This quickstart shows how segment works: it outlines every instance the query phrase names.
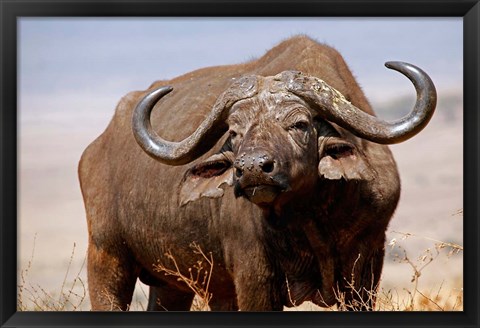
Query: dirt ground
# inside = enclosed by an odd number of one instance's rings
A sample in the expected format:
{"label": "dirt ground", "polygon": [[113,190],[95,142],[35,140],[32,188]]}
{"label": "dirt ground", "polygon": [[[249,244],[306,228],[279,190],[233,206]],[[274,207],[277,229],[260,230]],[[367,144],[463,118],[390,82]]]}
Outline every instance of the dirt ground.
{"label": "dirt ground", "polygon": [[[86,285],[86,269],[84,265],[87,243],[87,230],[83,205],[77,177],[77,165],[82,151],[103,129],[113,113],[113,109],[98,121],[88,119],[88,114],[82,117],[70,116],[60,119],[44,119],[39,123],[33,120],[23,121],[20,127],[19,177],[18,260],[19,284],[25,279],[25,287],[40,294],[45,293],[58,300],[61,289],[68,290],[74,278],[79,276]],[[448,108],[440,102],[437,112],[428,127],[415,138],[399,145],[391,146],[398,164],[402,181],[401,201],[388,230],[387,239],[387,250],[381,288],[401,292],[412,287],[413,268],[421,269],[421,276],[418,280],[420,289],[436,292],[440,289],[445,291],[460,290],[463,286],[463,254],[448,256],[448,248],[440,249],[437,257],[437,241],[447,242],[463,245],[463,128],[462,104],[458,103]],[[138,287],[133,309],[141,309],[145,306],[147,289]],[[25,305],[32,300],[34,293],[23,290],[22,294]],[[89,309],[88,300],[81,304],[80,309]],[[422,269],[430,255],[436,258]],[[412,264],[401,260],[406,253]],[[76,291],[81,293],[82,285],[77,281]]]}

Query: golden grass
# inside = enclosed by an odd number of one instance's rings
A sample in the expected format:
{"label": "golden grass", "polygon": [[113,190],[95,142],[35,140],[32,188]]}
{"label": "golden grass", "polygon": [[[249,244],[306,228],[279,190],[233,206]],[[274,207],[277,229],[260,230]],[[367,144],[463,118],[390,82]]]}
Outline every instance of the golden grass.
{"label": "golden grass", "polygon": [[85,265],[85,259],[83,262],[79,271],[75,274],[73,279],[69,278],[70,270],[75,253],[76,245],[74,242],[72,251],[66,271],[60,288],[58,292],[47,291],[38,284],[34,284],[28,281],[28,274],[33,264],[35,247],[36,236],[34,236],[34,243],[31,256],[26,268],[20,272],[20,282],[17,288],[18,295],[17,298],[17,311],[76,311],[81,310],[87,298],[87,290],[85,282],[81,279],[80,275]]}
{"label": "golden grass", "polygon": [[[369,297],[377,299],[373,311],[463,311],[463,281],[440,282],[438,286],[420,287],[422,274],[442,255],[448,259],[463,252],[463,246],[454,243],[444,242],[430,238],[417,236],[411,233],[393,232],[400,237],[391,239],[386,247],[396,250],[394,261],[408,266],[411,271],[410,286],[402,288],[378,288],[374,294],[370,292]],[[71,264],[75,253],[75,243],[72,251],[68,267],[58,292],[51,292],[44,290],[40,285],[29,282],[28,275],[33,263],[35,244],[35,240],[31,257],[25,269],[21,271],[20,280],[18,287],[17,310],[22,311],[83,311],[88,304],[86,283],[79,277],[84,269],[85,259],[80,269],[73,277],[69,277]],[[199,256],[199,260],[191,265],[187,275],[180,273],[180,268],[171,252],[167,252],[167,256],[170,260],[170,266],[155,264],[154,269],[167,275],[173,276],[187,285],[196,295],[192,307],[193,311],[208,311],[212,294],[208,287],[213,273],[213,258],[211,253],[205,254],[197,243],[191,243],[193,253]],[[328,308],[321,308],[309,302],[304,303],[296,307],[284,309],[291,311],[347,311],[356,310],[360,304],[345,304],[345,294],[337,292],[338,305]],[[421,252],[414,258],[410,256],[401,244],[412,238],[421,238],[431,242],[431,246]],[[140,296],[137,292],[133,300],[131,309],[145,310],[148,297],[145,291],[140,287]],[[356,293],[360,292],[352,288],[351,292]],[[350,277],[352,287],[354,276]]]}
{"label": "golden grass", "polygon": [[170,269],[163,265],[157,264],[153,265],[156,272],[163,272],[165,275],[177,277],[177,280],[186,284],[194,293],[196,297],[192,306],[192,310],[201,311],[209,310],[209,303],[212,297],[212,295],[209,289],[210,282],[213,271],[213,256],[210,251],[208,257],[197,243],[191,243],[190,246],[194,254],[200,255],[200,259],[188,269],[189,274],[187,276],[181,273],[177,263],[174,257],[170,251],[165,254],[173,264],[174,269]]}

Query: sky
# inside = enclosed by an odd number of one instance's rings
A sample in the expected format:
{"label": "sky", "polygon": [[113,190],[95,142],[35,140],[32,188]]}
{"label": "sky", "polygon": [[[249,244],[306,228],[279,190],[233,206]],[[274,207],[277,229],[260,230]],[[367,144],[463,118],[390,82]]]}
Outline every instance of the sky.
{"label": "sky", "polygon": [[462,18],[227,18],[22,18],[19,21],[19,62],[20,118],[23,122],[30,120],[52,120],[64,119],[68,116],[87,118],[97,117],[102,120],[102,124],[110,118],[117,101],[129,91],[146,89],[154,80],[171,78],[202,67],[243,62],[260,56],[284,39],[296,34],[306,34],[317,40],[328,44],[340,51],[372,103],[388,100],[396,95],[412,93],[413,88],[405,77],[384,67],[384,62],[392,60],[406,61],[421,67],[430,74],[439,89],[455,88],[461,91],[463,78],[462,39]]}

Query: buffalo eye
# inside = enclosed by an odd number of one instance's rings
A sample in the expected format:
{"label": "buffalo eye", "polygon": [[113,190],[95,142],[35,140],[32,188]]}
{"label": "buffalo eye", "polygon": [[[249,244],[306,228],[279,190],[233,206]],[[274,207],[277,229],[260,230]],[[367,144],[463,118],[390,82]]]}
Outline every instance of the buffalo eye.
{"label": "buffalo eye", "polygon": [[234,130],[230,129],[228,132],[230,137],[230,143],[233,150],[237,149],[238,139],[237,137],[241,136],[239,133]]}
{"label": "buffalo eye", "polygon": [[238,137],[242,137],[242,134],[241,133],[236,131],[237,130],[230,129],[228,132],[231,140],[233,141],[234,140]]}
{"label": "buffalo eye", "polygon": [[288,127],[289,130],[299,130],[305,132],[307,131],[309,126],[308,122],[302,121],[298,121]]}

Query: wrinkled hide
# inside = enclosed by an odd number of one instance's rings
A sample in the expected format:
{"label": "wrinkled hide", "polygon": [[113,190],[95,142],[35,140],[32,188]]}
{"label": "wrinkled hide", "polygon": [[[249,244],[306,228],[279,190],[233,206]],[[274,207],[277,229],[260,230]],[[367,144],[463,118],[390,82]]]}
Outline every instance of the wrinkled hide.
{"label": "wrinkled hide", "polygon": [[283,41],[260,58],[244,64],[204,68],[167,81],[155,82],[148,90],[130,93],[121,100],[108,127],[83,153],[79,167],[79,176],[86,209],[89,238],[88,261],[88,282],[93,310],[126,310],[131,301],[135,283],[138,278],[150,285],[149,310],[189,310],[194,295],[190,288],[176,277],[154,270],[158,264],[176,271],[173,261],[166,254],[172,254],[181,273],[189,277],[189,269],[204,258],[192,249],[192,241],[200,246],[205,254],[212,254],[214,264],[209,289],[211,310],[268,311],[312,301],[322,307],[336,304],[338,292],[345,293],[346,302],[359,309],[367,309],[374,304],[368,292],[376,289],[381,274],[384,252],[385,230],[398,202],[400,186],[396,165],[388,147],[364,140],[318,116],[308,103],[297,96],[278,90],[267,80],[258,80],[255,91],[235,102],[228,113],[228,132],[206,153],[191,163],[175,166],[162,164],[149,157],[137,144],[132,134],[131,123],[133,109],[146,93],[160,86],[171,85],[174,90],[159,101],[151,115],[152,128],[167,140],[181,141],[195,131],[220,95],[243,76],[273,77],[283,71],[294,70],[321,78],[341,93],[350,102],[372,116],[372,109],[341,56],[333,49],[302,36]]}

